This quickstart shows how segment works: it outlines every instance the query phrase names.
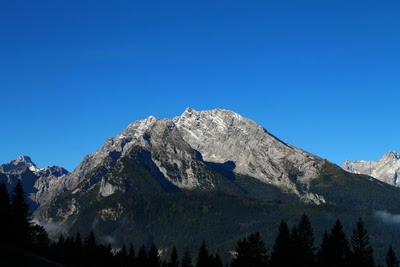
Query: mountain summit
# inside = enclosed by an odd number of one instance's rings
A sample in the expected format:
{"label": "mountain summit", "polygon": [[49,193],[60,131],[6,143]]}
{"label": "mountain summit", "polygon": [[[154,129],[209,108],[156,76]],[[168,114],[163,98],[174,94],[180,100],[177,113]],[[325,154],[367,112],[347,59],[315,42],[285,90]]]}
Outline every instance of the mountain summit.
{"label": "mountain summit", "polygon": [[221,244],[235,236],[244,235],[261,227],[268,228],[289,214],[299,213],[308,208],[323,218],[331,217],[333,213],[342,211],[350,215],[354,209],[395,209],[400,200],[400,189],[379,181],[369,176],[349,173],[328,161],[282,141],[253,121],[232,111],[220,109],[198,111],[188,107],[183,114],[172,119],[158,119],[152,116],[132,123],[115,137],[107,139],[101,148],[86,157],[72,173],[61,176],[48,186],[47,195],[54,199],[45,202],[35,211],[34,217],[44,223],[57,223],[57,231],[67,233],[96,231],[100,238],[112,236],[118,244],[129,242],[132,237],[137,240],[152,240],[156,237],[163,238],[157,242],[167,248],[173,239],[182,246],[211,238]]}
{"label": "mountain summit", "polygon": [[359,174],[363,174],[371,176],[377,179],[394,186],[400,187],[400,184],[398,180],[400,176],[400,154],[394,151],[390,151],[377,161],[366,161],[362,160],[350,162],[351,161],[346,160],[343,165],[343,169],[350,172]]}
{"label": "mountain summit", "polygon": [[272,184],[285,190],[296,194],[307,200],[319,203],[324,199],[317,196],[303,193],[299,191],[296,182],[306,185],[313,179],[317,178],[324,161],[320,158],[288,144],[278,139],[252,120],[243,117],[233,111],[217,109],[199,112],[189,107],[182,115],[173,119],[183,138],[192,148],[200,152],[204,161],[222,164],[228,162],[234,162],[234,172],[240,174],[254,177],[265,183]]}
{"label": "mountain summit", "polygon": [[[307,188],[310,181],[318,177],[325,160],[281,141],[255,122],[232,111],[220,109],[197,111],[190,107],[185,110],[183,114],[172,119],[158,119],[152,116],[133,123],[115,137],[108,139],[100,149],[84,158],[78,167],[69,175],[62,179],[64,190],[71,190],[84,180],[87,175],[94,170],[103,169],[95,177],[91,177],[90,184],[96,184],[106,172],[135,149],[140,148],[149,152],[149,157],[146,162],[152,162],[151,167],[153,172],[176,187],[187,190],[216,187],[211,174],[207,170],[212,166],[222,171],[255,178],[263,183],[273,185],[288,193],[293,193],[304,201],[319,204],[324,202],[323,197],[309,192]],[[107,195],[118,190],[103,179],[101,193]],[[64,191],[58,188],[58,192]]]}
{"label": "mountain summit", "polygon": [[31,210],[34,210],[38,205],[46,203],[55,197],[60,192],[54,190],[55,185],[59,183],[69,172],[63,168],[58,166],[51,166],[39,169],[29,156],[23,155],[5,164],[0,165],[0,181],[4,181],[7,186],[9,192],[12,192],[12,188],[16,185],[17,181],[21,179],[24,190],[27,194]]}

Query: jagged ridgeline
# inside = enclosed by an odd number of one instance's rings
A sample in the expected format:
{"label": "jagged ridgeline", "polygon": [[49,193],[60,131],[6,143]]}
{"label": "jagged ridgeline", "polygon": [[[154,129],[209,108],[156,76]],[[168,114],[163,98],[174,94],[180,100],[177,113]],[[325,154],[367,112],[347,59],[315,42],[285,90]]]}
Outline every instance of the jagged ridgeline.
{"label": "jagged ridgeline", "polygon": [[151,117],[131,124],[114,138],[108,139],[99,150],[85,157],[79,166],[71,173],[53,179],[58,182],[49,182],[46,188],[47,192],[55,192],[51,201],[43,202],[33,215],[45,225],[57,226],[54,236],[61,232],[75,234],[78,230],[85,234],[92,230],[102,239],[112,241],[115,246],[132,241],[139,243],[156,242],[161,248],[169,250],[174,243],[181,251],[186,247],[195,250],[200,241],[206,238],[211,248],[224,253],[233,247],[236,240],[252,232],[260,231],[268,242],[275,236],[277,227],[281,220],[295,221],[304,212],[309,214],[318,236],[338,218],[351,227],[358,217],[363,217],[371,232],[380,229],[373,241],[378,243],[375,253],[379,253],[379,241],[386,246],[388,236],[399,236],[399,231],[392,225],[387,225],[388,232],[379,227],[381,222],[374,214],[374,210],[390,210],[397,212],[400,199],[400,189],[364,175],[351,174],[342,170],[339,166],[278,139],[258,124],[231,111],[218,109],[199,112],[189,108],[180,116],[162,120]]}

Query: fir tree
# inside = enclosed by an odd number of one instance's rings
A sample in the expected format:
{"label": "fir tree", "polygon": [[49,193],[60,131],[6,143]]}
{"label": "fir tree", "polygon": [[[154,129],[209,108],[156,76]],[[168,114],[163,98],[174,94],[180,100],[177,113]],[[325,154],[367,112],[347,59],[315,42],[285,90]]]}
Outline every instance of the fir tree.
{"label": "fir tree", "polygon": [[7,240],[9,239],[10,227],[10,201],[8,191],[6,186],[3,180],[0,184],[0,230],[1,228],[3,232],[4,233],[0,235],[0,240]]}
{"label": "fir tree", "polygon": [[217,252],[213,258],[213,261],[212,266],[215,267],[223,267],[223,264],[221,259],[218,253]]}
{"label": "fir tree", "polygon": [[129,254],[128,254],[130,265],[134,265],[135,263],[135,251],[134,246],[132,242],[130,242],[129,249]]}
{"label": "fir tree", "polygon": [[387,252],[386,257],[386,263],[387,267],[398,267],[399,265],[399,263],[396,256],[394,251],[392,247],[392,245],[391,244]]}
{"label": "fir tree", "polygon": [[239,267],[244,266],[250,262],[250,250],[249,243],[247,240],[247,238],[242,239],[239,239],[238,243],[235,249],[235,253],[231,262],[231,266],[234,267]]}
{"label": "fir tree", "polygon": [[76,250],[80,252],[82,249],[82,241],[81,236],[79,231],[78,231],[75,237],[74,241],[74,245],[76,249]]}
{"label": "fir tree", "polygon": [[140,267],[145,267],[147,263],[147,253],[146,249],[144,245],[142,245],[139,250],[138,253],[137,261],[137,265]]}
{"label": "fir tree", "polygon": [[250,235],[248,239],[250,251],[250,262],[249,266],[255,266],[253,267],[259,266],[263,266],[267,265],[268,261],[267,254],[266,255],[267,251],[265,244],[262,240],[259,232]]}
{"label": "fir tree", "polygon": [[259,232],[250,235],[247,240],[245,237],[243,240],[239,240],[238,244],[236,248],[235,255],[231,263],[232,267],[246,266],[253,267],[263,266],[267,265],[267,256],[266,254],[267,250],[264,243],[261,239]]}
{"label": "fir tree", "polygon": [[348,260],[350,253],[349,244],[343,229],[341,222],[338,219],[335,224],[331,230],[330,234],[326,233],[324,234],[320,248],[317,255],[318,261],[319,266],[345,266],[348,264]]}
{"label": "fir tree", "polygon": [[298,234],[300,247],[297,249],[299,249],[300,257],[299,262],[300,266],[313,266],[315,261],[314,257],[314,253],[315,249],[313,246],[314,241],[313,230],[309,219],[305,212],[302,216],[298,225]]}
{"label": "fir tree", "polygon": [[123,243],[122,247],[118,252],[115,257],[117,262],[118,262],[118,266],[129,266],[129,260],[128,251],[127,251],[125,243]]}
{"label": "fir tree", "polygon": [[291,256],[290,253],[290,235],[288,226],[286,222],[282,220],[279,227],[279,231],[274,243],[272,252],[271,253],[271,258],[270,265],[273,266],[288,266],[289,264],[289,260]]}
{"label": "fir tree", "polygon": [[294,226],[291,231],[290,238],[290,244],[289,248],[290,248],[289,252],[291,256],[290,258],[289,256],[289,262],[290,262],[289,266],[302,266],[301,263],[301,258],[302,256],[300,247],[301,245],[298,230],[297,226]]}
{"label": "fir tree", "polygon": [[84,245],[84,252],[85,264],[94,264],[94,262],[98,261],[98,255],[96,255],[97,249],[97,242],[94,234],[93,231],[91,231],[85,240]]}
{"label": "fir tree", "polygon": [[192,262],[192,261],[189,250],[187,249],[186,249],[183,257],[181,261],[181,267],[193,267]]}
{"label": "fir tree", "polygon": [[10,212],[11,214],[11,229],[12,239],[19,245],[25,246],[25,247],[29,246],[30,240],[29,240],[31,228],[31,224],[30,220],[28,216],[28,211],[29,207],[25,199],[25,193],[22,184],[19,179],[18,182],[14,188],[11,198]]}
{"label": "fir tree", "polygon": [[369,242],[370,238],[366,231],[364,227],[364,223],[360,218],[357,223],[355,229],[353,230],[353,234],[351,238],[352,254],[351,266],[361,266],[365,267],[374,266],[373,251],[372,247],[371,247]]}
{"label": "fir tree", "polygon": [[323,235],[322,241],[319,249],[317,252],[317,261],[319,266],[331,266],[330,258],[331,248],[330,239],[329,235],[326,230]]}
{"label": "fir tree", "polygon": [[174,246],[171,253],[170,258],[168,262],[168,267],[178,267],[179,265],[179,259],[178,252],[175,246]]}
{"label": "fir tree", "polygon": [[160,267],[161,265],[161,261],[159,256],[158,253],[157,247],[153,244],[150,249],[148,255],[148,267]]}
{"label": "fir tree", "polygon": [[199,246],[198,254],[196,260],[196,267],[208,267],[212,265],[212,259],[209,254],[208,249],[204,240],[203,241],[200,247]]}
{"label": "fir tree", "polygon": [[31,231],[31,235],[30,240],[32,241],[34,248],[34,250],[42,254],[44,254],[48,249],[51,241],[50,240],[46,231],[42,226],[36,224],[32,226]]}

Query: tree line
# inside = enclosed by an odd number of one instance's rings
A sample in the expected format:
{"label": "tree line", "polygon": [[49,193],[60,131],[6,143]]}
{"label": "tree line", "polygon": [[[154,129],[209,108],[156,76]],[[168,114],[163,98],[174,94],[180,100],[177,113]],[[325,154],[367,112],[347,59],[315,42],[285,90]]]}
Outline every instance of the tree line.
{"label": "tree line", "polygon": [[[329,232],[325,232],[319,247],[314,247],[314,237],[312,225],[307,215],[303,214],[297,224],[291,228],[285,221],[281,222],[270,253],[259,232],[253,233],[239,240],[233,252],[230,263],[223,263],[219,254],[210,252],[204,240],[199,246],[196,257],[192,259],[190,252],[186,249],[181,255],[175,246],[169,255],[165,255],[161,258],[159,249],[153,243],[149,249],[142,245],[137,252],[132,242],[126,246],[125,242],[120,249],[113,249],[111,244],[103,244],[97,241],[95,234],[91,232],[83,239],[79,232],[74,236],[65,237],[61,234],[56,241],[51,241],[43,227],[32,222],[28,214],[28,207],[20,180],[14,188],[10,196],[3,181],[0,185],[0,229],[5,229],[0,237],[0,243],[14,245],[58,263],[68,266],[126,266],[149,267],[218,267],[229,266],[233,267],[290,266],[316,266],[376,266],[373,255],[373,249],[370,244],[370,238],[361,219],[357,221],[349,240],[343,230],[343,226],[338,219]],[[400,266],[392,246],[389,246],[386,257],[386,267]]]}

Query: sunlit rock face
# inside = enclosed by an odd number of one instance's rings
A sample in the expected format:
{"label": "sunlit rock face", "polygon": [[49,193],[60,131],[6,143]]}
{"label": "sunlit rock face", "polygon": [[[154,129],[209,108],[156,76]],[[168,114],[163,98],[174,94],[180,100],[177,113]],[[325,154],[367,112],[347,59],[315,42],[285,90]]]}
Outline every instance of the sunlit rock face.
{"label": "sunlit rock face", "polygon": [[386,183],[396,186],[400,186],[398,179],[400,175],[400,154],[390,151],[377,161],[364,161],[364,160],[349,162],[351,161],[344,161],[343,167],[346,171],[358,174],[363,174],[371,176]]}

